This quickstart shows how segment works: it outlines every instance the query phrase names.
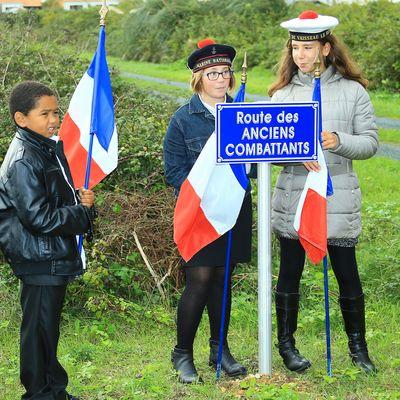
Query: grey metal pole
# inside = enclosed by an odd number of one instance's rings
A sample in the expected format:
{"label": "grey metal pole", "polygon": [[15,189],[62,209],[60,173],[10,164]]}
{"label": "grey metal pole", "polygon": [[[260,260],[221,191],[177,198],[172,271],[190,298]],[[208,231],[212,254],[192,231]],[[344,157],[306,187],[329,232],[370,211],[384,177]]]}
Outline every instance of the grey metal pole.
{"label": "grey metal pole", "polygon": [[259,349],[259,373],[271,375],[272,371],[272,298],[271,294],[272,284],[271,251],[271,170],[269,163],[258,163],[258,327]]}

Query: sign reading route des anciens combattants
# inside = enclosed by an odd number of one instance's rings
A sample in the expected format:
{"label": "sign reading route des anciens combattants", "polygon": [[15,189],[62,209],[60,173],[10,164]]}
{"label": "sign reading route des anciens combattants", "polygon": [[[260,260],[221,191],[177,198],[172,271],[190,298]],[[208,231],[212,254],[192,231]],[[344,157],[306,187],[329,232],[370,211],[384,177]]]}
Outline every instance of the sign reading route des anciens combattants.
{"label": "sign reading route des anciens combattants", "polygon": [[318,102],[299,102],[295,103],[216,103],[216,117],[215,126],[217,138],[217,163],[268,162],[294,162],[315,161],[317,157],[317,141],[319,136],[318,117]]}

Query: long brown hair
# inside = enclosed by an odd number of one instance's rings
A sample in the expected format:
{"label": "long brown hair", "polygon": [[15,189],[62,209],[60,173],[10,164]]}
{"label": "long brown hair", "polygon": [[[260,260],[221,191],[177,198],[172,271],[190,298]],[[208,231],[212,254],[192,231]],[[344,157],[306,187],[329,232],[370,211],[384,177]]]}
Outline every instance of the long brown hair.
{"label": "long brown hair", "polygon": [[[329,54],[324,60],[326,67],[333,65],[344,78],[357,81],[364,87],[366,88],[368,84],[368,80],[363,77],[361,71],[350,55],[347,46],[333,35],[332,34],[318,40],[323,45],[326,43],[330,43],[331,48]],[[292,41],[289,39],[284,50],[283,51],[278,70],[278,79],[270,87],[268,91],[269,96],[271,96],[278,90],[284,87],[290,83],[293,75],[297,72],[298,68],[293,59],[292,54]]]}

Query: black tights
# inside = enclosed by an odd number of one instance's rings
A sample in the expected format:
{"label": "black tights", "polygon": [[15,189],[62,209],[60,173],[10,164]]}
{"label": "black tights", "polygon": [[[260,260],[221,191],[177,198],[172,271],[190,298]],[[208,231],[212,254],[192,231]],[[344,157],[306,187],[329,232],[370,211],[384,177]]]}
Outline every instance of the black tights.
{"label": "black tights", "polygon": [[[285,293],[298,293],[299,289],[300,281],[304,266],[305,256],[304,250],[299,240],[280,238],[280,268],[277,286],[277,291]],[[328,245],[328,250],[332,268],[338,282],[341,297],[359,297],[362,293],[362,289],[357,267],[355,252],[355,247],[341,247]]]}
{"label": "black tights", "polygon": [[[212,340],[219,340],[219,335],[222,305],[222,300],[225,267],[185,267],[186,285],[178,305],[177,316],[177,348],[192,350],[194,340],[202,315],[203,311],[206,306],[208,311],[210,326],[210,336]],[[229,325],[231,306],[231,269],[229,277],[227,306],[224,332],[225,332],[224,342],[226,343],[227,332]]]}

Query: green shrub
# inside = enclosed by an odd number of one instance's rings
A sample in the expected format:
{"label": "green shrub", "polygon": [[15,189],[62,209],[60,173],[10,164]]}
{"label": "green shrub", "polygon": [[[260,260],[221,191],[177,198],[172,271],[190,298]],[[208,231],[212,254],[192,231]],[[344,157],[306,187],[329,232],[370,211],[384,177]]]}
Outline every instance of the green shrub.
{"label": "green shrub", "polygon": [[[196,46],[197,41],[209,36],[220,42],[232,44],[237,48],[239,59],[243,56],[244,50],[248,52],[249,66],[260,66],[270,68],[276,65],[287,38],[287,31],[279,27],[279,22],[299,15],[302,10],[312,8],[320,13],[337,16],[341,24],[334,30],[338,37],[344,39],[354,58],[358,62],[371,84],[371,88],[385,89],[392,92],[400,90],[400,29],[400,4],[386,0],[370,1],[363,4],[354,3],[350,4],[340,3],[333,6],[297,2],[287,7],[285,0],[227,0],[211,1],[189,0],[172,0],[167,2],[162,0],[126,0],[119,5],[125,14],[110,13],[106,16],[109,54],[128,59],[161,63],[185,59]],[[30,25],[30,34],[37,35],[40,41],[68,45],[78,52],[94,49],[97,39],[99,18],[97,7],[71,12],[49,6],[35,13],[0,14],[0,21],[6,22],[13,31],[23,25]]]}
{"label": "green shrub", "polygon": [[152,0],[143,3],[135,12],[123,18],[121,25],[124,32],[122,52],[118,51],[112,54],[129,59],[157,62],[170,62],[185,58],[195,47],[198,40],[209,36],[219,41],[234,45],[238,50],[240,56],[246,49],[248,53],[250,66],[259,65],[270,68],[279,61],[281,51],[287,38],[287,31],[279,27],[279,22],[289,18],[297,17],[302,10],[312,8],[322,14],[335,15],[341,21],[334,33],[344,39],[354,57],[371,83],[371,88],[384,88],[391,91],[400,91],[400,29],[400,4],[385,0],[373,1],[362,4],[340,4],[330,7],[322,5],[298,2],[288,8],[283,0],[266,1],[262,0],[236,1],[222,0],[217,2],[189,1],[177,0],[166,2],[159,0]]}

